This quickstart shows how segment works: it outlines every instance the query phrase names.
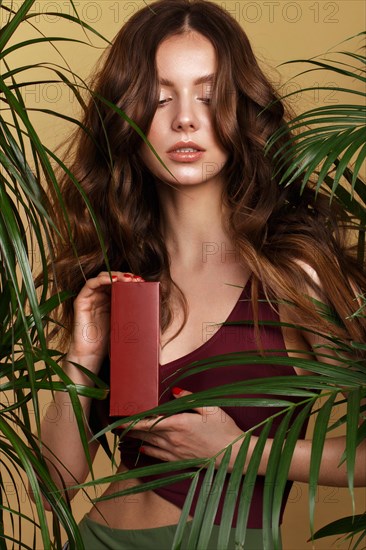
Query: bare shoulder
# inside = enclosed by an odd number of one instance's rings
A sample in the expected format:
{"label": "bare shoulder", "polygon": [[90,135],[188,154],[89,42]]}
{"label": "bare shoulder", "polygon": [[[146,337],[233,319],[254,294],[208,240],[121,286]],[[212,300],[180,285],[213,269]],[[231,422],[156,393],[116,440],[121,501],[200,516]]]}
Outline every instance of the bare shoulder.
{"label": "bare shoulder", "polygon": [[317,271],[305,261],[298,259],[296,262],[300,269],[301,269],[307,273],[316,283],[320,284],[320,279]]}
{"label": "bare shoulder", "polygon": [[[282,330],[285,344],[290,356],[308,359],[315,359],[331,363],[337,362],[334,354],[334,361],[329,350],[329,340],[315,329],[313,331],[304,327],[303,319],[297,308],[281,303],[279,306],[279,316],[281,321],[284,325]],[[329,306],[323,291],[320,277],[316,270],[304,261],[298,260],[297,262],[300,270],[306,274],[313,284],[304,283],[304,289],[302,290],[309,298],[315,300],[319,307],[322,303],[325,307]],[[303,369],[295,368],[298,375],[313,374]]]}
{"label": "bare shoulder", "polygon": [[[295,261],[298,265],[300,273],[304,273],[304,285],[302,289],[298,289],[298,292],[307,296],[308,298],[325,305],[329,305],[326,299],[318,272],[311,266],[307,263],[301,260]],[[301,313],[299,313],[298,309],[290,305],[281,304],[279,309],[281,319],[282,321],[301,325]],[[309,279],[312,284],[308,283]]]}

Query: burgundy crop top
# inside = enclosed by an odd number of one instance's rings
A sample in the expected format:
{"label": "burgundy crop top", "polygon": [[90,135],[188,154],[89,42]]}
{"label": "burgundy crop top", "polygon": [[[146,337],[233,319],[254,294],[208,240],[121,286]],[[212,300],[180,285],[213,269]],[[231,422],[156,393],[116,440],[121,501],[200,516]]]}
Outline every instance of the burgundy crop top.
{"label": "burgundy crop top", "polygon": [[[256,350],[253,324],[223,325],[198,348],[184,356],[161,366],[161,404],[174,399],[170,389],[176,385],[194,393],[215,386],[258,378],[297,375],[291,366],[250,364],[232,365],[206,370],[198,374],[188,376],[175,384],[176,372],[186,367],[195,361],[222,354]],[[238,407],[223,407],[224,411],[230,416],[244,432],[281,409],[270,407]],[[127,437],[119,446],[123,463],[130,469],[156,464],[159,460],[139,453],[139,447],[143,442]],[[264,485],[264,477],[258,475],[252,499],[248,523],[248,528],[262,528],[262,505]],[[253,317],[250,296],[250,286],[249,281],[242,292],[238,301],[226,321],[232,323],[239,321],[252,321]],[[188,479],[154,490],[159,495],[182,509],[191,481]],[[260,325],[261,344],[264,350],[285,350],[285,345],[280,327],[267,326]],[[267,301],[258,301],[259,321],[278,321],[278,316]],[[282,414],[273,421],[270,433],[272,438],[282,418]],[[281,520],[291,486],[288,481],[282,505]],[[221,499],[215,521],[215,525],[220,523],[224,498]],[[199,490],[197,490],[190,513],[194,514]],[[202,486],[205,469],[200,474],[198,489]],[[159,476],[145,476],[143,481],[152,481]],[[287,356],[285,352],[271,352],[272,355]],[[301,401],[301,397],[285,398],[295,402]],[[302,428],[301,438],[305,436],[306,424]],[[236,525],[237,513],[236,509],[232,527]],[[229,479],[229,473],[225,482],[224,496]],[[167,476],[174,475],[174,472],[168,472]],[[301,406],[294,411],[299,413]],[[260,435],[257,429],[254,435]]]}

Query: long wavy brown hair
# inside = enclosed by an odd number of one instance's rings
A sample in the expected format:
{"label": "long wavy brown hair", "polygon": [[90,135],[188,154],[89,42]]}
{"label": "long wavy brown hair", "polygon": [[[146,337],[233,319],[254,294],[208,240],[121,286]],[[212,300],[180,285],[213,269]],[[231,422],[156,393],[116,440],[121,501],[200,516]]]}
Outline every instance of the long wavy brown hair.
{"label": "long wavy brown hair", "polygon": [[[243,261],[252,271],[252,300],[257,304],[259,283],[271,299],[288,301],[300,308],[302,323],[329,331],[329,325],[306,295],[306,285],[315,288],[316,284],[302,265],[310,266],[318,274],[322,288],[322,294],[342,322],[342,328],[333,327],[335,332],[348,339],[364,341],[366,336],[365,318],[351,316],[359,306],[354,296],[366,289],[366,279],[348,247],[344,220],[341,210],[323,192],[316,195],[310,183],[301,194],[299,181],[287,186],[278,183],[284,171],[274,174],[273,157],[280,147],[285,147],[290,137],[288,131],[267,156],[263,151],[267,140],[278,128],[287,128],[284,106],[259,66],[246,35],[241,27],[226,11],[215,4],[204,0],[160,0],[145,7],[132,16],[119,32],[107,52],[91,85],[92,92],[83,116],[83,130],[78,130],[67,153],[70,169],[85,191],[100,225],[111,270],[132,271],[151,281],[159,280],[162,285],[162,329],[166,329],[172,318],[169,301],[174,283],[170,276],[169,257],[161,229],[159,203],[153,176],[146,168],[140,158],[142,139],[129,122],[107,102],[117,106],[147,134],[158,104],[159,90],[155,58],[159,44],[168,37],[192,30],[202,34],[211,41],[220,60],[214,85],[211,106],[214,130],[229,156],[224,172],[226,184],[222,199],[230,210],[229,225],[230,235]],[[61,178],[61,188],[69,218],[73,244],[69,244],[68,230],[57,200],[53,206],[62,237],[55,236],[54,253],[55,284],[58,289],[80,290],[85,280],[107,267],[91,217],[80,192],[67,174]],[[65,326],[72,326],[72,300],[64,305],[62,319]]]}

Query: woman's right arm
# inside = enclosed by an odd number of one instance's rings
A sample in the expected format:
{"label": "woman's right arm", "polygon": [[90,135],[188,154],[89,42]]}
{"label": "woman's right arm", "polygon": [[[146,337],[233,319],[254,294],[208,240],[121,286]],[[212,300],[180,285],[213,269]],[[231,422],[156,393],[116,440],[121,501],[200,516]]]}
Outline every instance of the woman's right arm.
{"label": "woman's right arm", "polygon": [[[89,386],[93,386],[91,379],[78,368],[74,363],[82,365],[94,374],[98,374],[103,360],[108,352],[110,328],[110,291],[111,283],[117,281],[131,282],[142,279],[137,278],[133,279],[131,275],[118,272],[112,272],[112,282],[110,275],[106,272],[102,272],[97,277],[87,280],[74,302],[74,321],[71,341],[69,349],[63,365],[64,371],[74,383]],[[72,405],[68,392],[58,391],[46,410],[41,426],[41,432],[42,452],[47,461],[51,475],[56,485],[62,488],[64,483],[67,487],[82,483],[89,473],[89,469]],[[87,425],[90,412],[91,398],[79,395],[80,403],[84,412],[86,433],[88,437],[92,435]],[[95,441],[88,445],[92,461],[97,451],[99,443]],[[69,491],[69,498],[73,497],[77,491]],[[45,506],[49,510],[49,504],[44,500]],[[57,413],[55,419],[55,408]]]}

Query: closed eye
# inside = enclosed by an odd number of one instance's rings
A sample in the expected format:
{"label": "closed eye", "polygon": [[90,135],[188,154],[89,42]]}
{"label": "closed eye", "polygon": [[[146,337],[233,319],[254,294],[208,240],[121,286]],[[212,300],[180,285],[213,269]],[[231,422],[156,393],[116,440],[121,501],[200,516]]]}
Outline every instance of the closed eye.
{"label": "closed eye", "polygon": [[[165,99],[159,100],[158,103],[159,106],[163,106],[169,102],[173,98],[167,98]],[[201,101],[206,104],[210,104],[211,102],[211,98],[196,98],[200,101]]]}

